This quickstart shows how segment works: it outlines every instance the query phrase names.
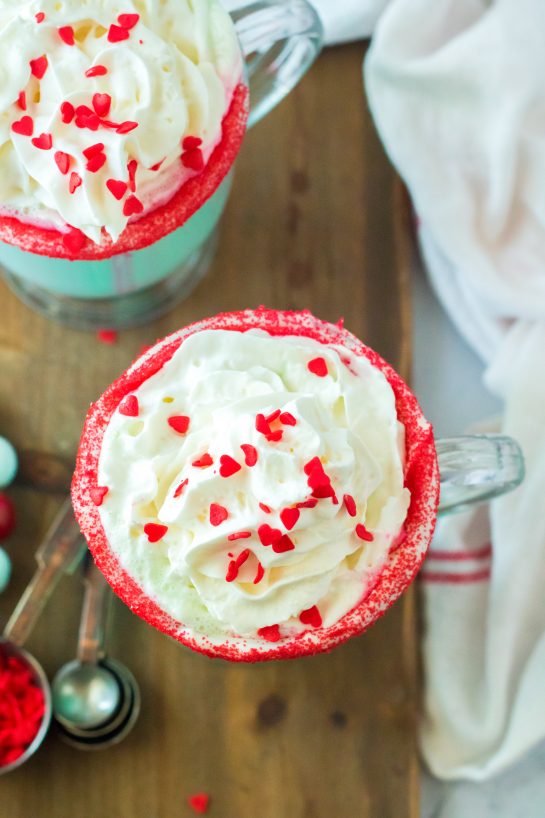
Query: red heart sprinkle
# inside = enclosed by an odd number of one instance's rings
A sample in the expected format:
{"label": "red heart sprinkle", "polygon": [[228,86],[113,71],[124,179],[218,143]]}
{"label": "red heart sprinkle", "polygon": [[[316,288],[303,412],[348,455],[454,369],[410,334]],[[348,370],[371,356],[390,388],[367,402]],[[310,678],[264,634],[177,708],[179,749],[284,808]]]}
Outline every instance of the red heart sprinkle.
{"label": "red heart sprinkle", "polygon": [[42,23],[45,18],[45,13],[41,12],[39,12],[35,14],[36,23],[37,22],[38,24]]}
{"label": "red heart sprinkle", "polygon": [[240,448],[241,448],[244,453],[245,457],[245,464],[249,467],[253,467],[257,463],[258,457],[257,449],[253,445],[249,444],[241,444]]}
{"label": "red heart sprinkle", "polygon": [[112,129],[117,131],[118,126],[119,128],[119,123],[115,123],[115,122],[104,119],[101,120],[101,125],[106,128]]}
{"label": "red heart sprinkle", "polygon": [[318,499],[311,499],[306,501],[297,503],[295,508],[304,509],[311,509],[315,508],[318,503]]}
{"label": "red heart sprinkle", "polygon": [[225,581],[229,583],[234,581],[238,576],[238,568],[236,563],[233,559],[229,563],[225,578]]}
{"label": "red heart sprinkle", "polygon": [[85,76],[89,78],[106,75],[108,73],[108,69],[104,65],[98,64],[93,66],[85,71]]}
{"label": "red heart sprinkle", "polygon": [[363,523],[359,523],[356,527],[355,531],[357,536],[361,539],[365,541],[369,541],[370,542],[374,540],[374,535],[368,531]]}
{"label": "red heart sprinkle", "polygon": [[139,123],[132,121],[125,121],[117,126],[117,134],[124,134],[128,133],[137,128]]}
{"label": "red heart sprinkle", "polygon": [[257,632],[260,637],[267,641],[272,642],[278,642],[282,638],[280,632],[278,624],[260,628]]}
{"label": "red heart sprinkle", "polygon": [[256,430],[262,434],[266,435],[271,433],[271,430],[268,424],[264,415],[260,413],[256,415],[256,419],[255,426]]}
{"label": "red heart sprinkle", "polygon": [[292,530],[294,526],[297,522],[300,516],[300,511],[296,508],[284,508],[280,513],[280,518],[283,524],[287,530]]}
{"label": "red heart sprinkle", "polygon": [[34,124],[33,119],[29,116],[23,116],[21,119],[12,123],[11,128],[14,132],[20,135],[25,136],[32,136],[34,128]]}
{"label": "red heart sprinkle", "polygon": [[281,440],[283,436],[283,430],[280,429],[270,433],[266,435],[266,438],[268,442],[277,442]]}
{"label": "red heart sprinkle", "polygon": [[270,425],[271,424],[280,417],[281,411],[280,409],[277,409],[265,418],[266,422]]}
{"label": "red heart sprinkle", "polygon": [[123,211],[123,215],[130,217],[130,216],[142,213],[144,208],[142,203],[136,196],[132,195],[125,200]]}
{"label": "red heart sprinkle", "polygon": [[210,800],[209,796],[204,793],[198,793],[188,798],[188,804],[193,810],[196,814],[204,814],[207,812]]}
{"label": "red heart sprinkle", "polygon": [[75,110],[73,105],[70,102],[66,101],[62,103],[60,108],[62,121],[66,124],[69,124],[73,119],[75,114]]}
{"label": "red heart sprinkle", "polygon": [[80,176],[76,172],[72,172],[69,183],[69,191],[72,195],[78,187],[82,185],[82,180]]}
{"label": "red heart sprinkle", "polygon": [[134,193],[136,189],[136,176],[138,164],[137,159],[133,159],[128,162],[127,167],[128,174],[129,178],[129,189]]}
{"label": "red heart sprinkle", "polygon": [[325,473],[325,472],[318,469],[314,469],[309,475],[307,479],[307,482],[310,488],[315,489],[321,487],[326,487],[330,486],[330,479]]}
{"label": "red heart sprinkle", "polygon": [[106,162],[107,158],[105,154],[100,153],[95,155],[87,161],[86,165],[86,169],[90,172],[94,173],[99,171],[103,167]]}
{"label": "red heart sprinkle", "polygon": [[72,227],[68,233],[63,234],[63,245],[71,252],[75,254],[83,247],[86,241],[86,237],[83,232],[76,228]]}
{"label": "red heart sprinkle", "polygon": [[121,402],[119,405],[119,412],[123,415],[129,417],[137,417],[139,414],[139,403],[137,397],[134,395],[127,395]]}
{"label": "red heart sprinkle", "polygon": [[98,507],[102,505],[104,498],[108,493],[109,490],[108,487],[102,487],[98,486],[90,489],[90,496],[92,501],[94,505]]}
{"label": "red heart sprinkle", "polygon": [[176,489],[173,496],[175,499],[179,498],[182,494],[185,488],[188,484],[188,480],[187,478],[181,482]]}
{"label": "red heart sprinkle", "polygon": [[318,357],[308,362],[307,367],[309,371],[319,377],[324,377],[328,375],[327,363],[323,357]]}
{"label": "red heart sprinkle", "polygon": [[104,151],[104,143],[97,143],[83,150],[82,153],[85,158],[90,159]]}
{"label": "red heart sprinkle", "polygon": [[322,618],[320,613],[316,605],[315,605],[310,608],[304,611],[303,610],[299,616],[299,619],[302,624],[309,625],[312,627],[317,628],[321,627],[322,623]]}
{"label": "red heart sprinkle", "polygon": [[226,478],[231,476],[238,472],[242,468],[238,462],[228,455],[222,455],[220,458],[220,468],[219,470],[220,476]]}
{"label": "red heart sprinkle", "polygon": [[286,533],[281,538],[274,540],[272,544],[272,548],[273,552],[278,553],[284,553],[295,549],[295,545],[291,539]]}
{"label": "red heart sprinkle", "polygon": [[122,199],[126,192],[128,187],[126,182],[112,179],[108,179],[106,182],[106,186],[111,193],[118,201]]}
{"label": "red heart sprinkle", "polygon": [[263,578],[265,571],[264,567],[263,566],[260,562],[258,562],[257,571],[255,577],[253,581],[253,584],[259,584]]}
{"label": "red heart sprinkle", "polygon": [[183,165],[187,168],[198,172],[202,171],[204,167],[204,158],[200,148],[196,148],[182,154],[181,160]]}
{"label": "red heart sprinkle", "polygon": [[89,116],[93,115],[93,111],[92,110],[89,106],[81,104],[82,105],[78,105],[75,109],[75,112],[77,116]]}
{"label": "red heart sprinkle", "polygon": [[114,330],[102,329],[97,331],[97,336],[98,340],[105,344],[112,345],[116,343],[118,339],[118,333]]}
{"label": "red heart sprinkle", "polygon": [[192,466],[199,468],[205,468],[213,465],[213,459],[207,452],[198,459],[192,462]]}
{"label": "red heart sprinkle", "polygon": [[69,155],[61,151],[57,151],[54,155],[54,159],[58,167],[61,174],[66,175],[70,169],[71,159]]}
{"label": "red heart sprinkle", "polygon": [[34,146],[39,149],[44,150],[50,150],[53,142],[51,134],[43,133],[36,137],[31,140],[31,141]]}
{"label": "red heart sprinkle", "polygon": [[259,503],[259,508],[266,513],[269,514],[271,513],[271,508],[267,505],[263,503]]}
{"label": "red heart sprinkle", "polygon": [[149,170],[155,172],[159,170],[163,163],[164,163],[165,159],[164,158],[159,162],[158,162],[149,168]]}
{"label": "red heart sprinkle", "polygon": [[226,508],[216,503],[211,503],[209,511],[209,517],[211,525],[217,527],[228,518],[229,514]]}
{"label": "red heart sprinkle", "polygon": [[291,426],[295,426],[297,422],[295,417],[289,412],[282,412],[279,417],[280,422],[284,425]]}
{"label": "red heart sprinkle", "polygon": [[278,529],[273,529],[270,525],[265,523],[258,527],[257,532],[259,538],[262,545],[268,546],[278,540],[282,537],[282,532]]}
{"label": "red heart sprinkle", "polygon": [[323,466],[319,457],[316,456],[313,458],[304,465],[304,471],[306,475],[310,475],[311,472],[319,469],[323,471]]}
{"label": "red heart sprinkle", "polygon": [[355,501],[353,497],[349,494],[345,494],[343,497],[343,501],[345,506],[348,513],[351,517],[355,517],[357,514],[357,509]]}
{"label": "red heart sprinkle", "polygon": [[332,498],[334,505],[339,504],[337,499],[333,488],[330,483],[326,485],[320,485],[315,488],[312,492],[312,496],[318,499]]}
{"label": "red heart sprinkle", "polygon": [[251,553],[250,549],[245,549],[240,553],[236,559],[237,568],[238,567],[240,567],[246,562],[249,557]]}
{"label": "red heart sprinkle", "polygon": [[190,418],[187,416],[170,416],[167,420],[169,426],[175,431],[180,434],[184,434],[187,432],[190,422]]}
{"label": "red heart sprinkle", "polygon": [[34,59],[29,62],[32,75],[38,79],[42,79],[48,67],[48,61],[46,55],[42,55],[41,57]]}
{"label": "red heart sprinkle", "polygon": [[182,150],[187,151],[193,150],[196,148],[200,147],[202,143],[202,139],[198,137],[192,136],[188,136],[183,139],[182,144]]}
{"label": "red heart sprinkle", "polygon": [[76,118],[75,123],[78,128],[83,129],[87,128],[92,131],[97,131],[101,123],[100,118],[96,114],[92,113],[88,115],[84,114],[76,114]]}
{"label": "red heart sprinkle", "polygon": [[92,102],[93,108],[96,114],[100,117],[106,117],[110,111],[111,105],[112,100],[110,95],[106,93],[96,93],[93,95]]}
{"label": "red heart sprinkle", "polygon": [[72,46],[75,44],[74,33],[74,29],[68,25],[58,28],[58,34],[65,44]]}
{"label": "red heart sprinkle", "polygon": [[156,543],[164,537],[168,530],[168,526],[160,524],[154,523],[149,523],[144,526],[144,531],[150,543]]}
{"label": "red heart sprinkle", "polygon": [[125,29],[130,29],[134,28],[137,24],[140,18],[140,14],[132,14],[127,13],[118,15],[118,22],[121,27]]}
{"label": "red heart sprinkle", "polygon": [[111,24],[108,34],[107,38],[109,42],[114,43],[126,40],[129,38],[129,31],[123,27]]}
{"label": "red heart sprinkle", "polygon": [[227,539],[230,541],[235,541],[241,539],[246,539],[251,537],[251,532],[249,531],[242,531],[238,532],[235,532],[229,535],[228,535]]}
{"label": "red heart sprinkle", "polygon": [[24,111],[27,110],[26,96],[26,92],[23,90],[19,93],[18,97],[17,104],[20,109]]}

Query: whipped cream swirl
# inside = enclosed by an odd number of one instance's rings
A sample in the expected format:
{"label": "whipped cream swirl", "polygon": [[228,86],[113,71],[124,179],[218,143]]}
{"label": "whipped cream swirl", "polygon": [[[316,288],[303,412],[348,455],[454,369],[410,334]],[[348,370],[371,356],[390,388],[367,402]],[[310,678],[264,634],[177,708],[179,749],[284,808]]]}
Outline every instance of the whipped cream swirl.
{"label": "whipped cream swirl", "polygon": [[[136,218],[169,200],[187,179],[201,171],[221,137],[221,124],[242,73],[242,59],[231,19],[215,0],[64,0],[61,4],[52,0],[0,0],[0,211],[23,221],[65,231],[70,224],[99,244],[105,232],[115,241],[131,218]],[[101,144],[98,160],[84,152]]]}
{"label": "whipped cream swirl", "polygon": [[101,519],[111,548],[125,568],[151,598],[179,622],[213,639],[230,634],[275,640],[314,627],[332,625],[362,599],[376,581],[390,549],[399,540],[411,496],[404,486],[404,428],[397,419],[393,392],[383,375],[364,358],[304,337],[272,337],[264,331],[203,330],[186,339],[168,363],[122,403],[112,417],[104,435],[99,464],[99,484],[107,493],[99,498]]}

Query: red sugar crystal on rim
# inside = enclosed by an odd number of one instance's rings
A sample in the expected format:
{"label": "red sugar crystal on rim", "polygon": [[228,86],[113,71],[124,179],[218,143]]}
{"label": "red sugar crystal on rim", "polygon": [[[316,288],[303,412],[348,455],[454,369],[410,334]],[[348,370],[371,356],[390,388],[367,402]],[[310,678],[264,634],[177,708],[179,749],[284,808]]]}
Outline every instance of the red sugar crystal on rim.
{"label": "red sugar crystal on rim", "polygon": [[114,43],[126,40],[130,37],[129,30],[123,27],[111,24],[108,33],[107,38],[109,42]]}
{"label": "red sugar crystal on rim", "polygon": [[203,170],[205,165],[202,152],[200,148],[197,148],[183,153],[181,159],[183,165],[187,168],[199,172]]}
{"label": "red sugar crystal on rim", "polygon": [[126,199],[123,208],[123,215],[130,217],[130,216],[142,213],[144,208],[142,203],[136,196],[132,195]]}
{"label": "red sugar crystal on rim", "polygon": [[278,529],[272,528],[269,524],[265,523],[258,527],[257,532],[259,538],[262,545],[267,546],[271,545],[282,537],[282,532]]}
{"label": "red sugar crystal on rim", "polygon": [[98,64],[98,65],[93,66],[85,71],[85,76],[89,78],[106,75],[108,73],[108,69],[103,65]]}
{"label": "red sugar crystal on rim", "polygon": [[189,427],[190,421],[190,417],[181,415],[179,416],[172,416],[167,419],[168,425],[175,431],[180,434],[185,434]]}
{"label": "red sugar crystal on rim", "polygon": [[310,608],[304,611],[303,610],[299,616],[299,619],[302,624],[309,625],[315,628],[321,627],[322,623],[322,618],[320,613],[316,605],[315,605]]}
{"label": "red sugar crystal on rim", "polygon": [[48,67],[48,60],[46,55],[42,55],[42,56],[35,59],[29,61],[31,71],[32,75],[38,79],[42,79]]}
{"label": "red sugar crystal on rim", "polygon": [[99,171],[103,167],[107,160],[106,154],[102,153],[98,153],[90,158],[86,164],[86,169],[90,172],[94,173]]}
{"label": "red sugar crystal on rim", "polygon": [[154,523],[149,523],[144,526],[144,532],[148,539],[149,543],[155,543],[161,540],[165,535],[168,531],[168,526],[160,524]]}
{"label": "red sugar crystal on rim", "polygon": [[69,183],[69,191],[72,195],[78,187],[82,185],[82,180],[80,176],[76,172],[72,172]]}
{"label": "red sugar crystal on rim", "polygon": [[368,531],[363,523],[361,523],[356,526],[355,532],[357,536],[361,539],[365,541],[369,541],[370,542],[374,540],[374,535]]}
{"label": "red sugar crystal on rim", "polygon": [[64,234],[62,239],[64,247],[72,253],[76,253],[82,248],[86,241],[85,233],[74,227],[71,227],[70,231]]}
{"label": "red sugar crystal on rim", "polygon": [[128,186],[126,182],[120,180],[108,179],[106,182],[106,186],[110,192],[118,201],[122,199],[125,194],[127,190]]}
{"label": "red sugar crystal on rim", "polygon": [[128,13],[118,15],[118,22],[121,27],[125,29],[131,29],[135,27],[140,19],[140,15],[135,13],[132,14]]}
{"label": "red sugar crystal on rim", "polygon": [[209,517],[211,525],[217,527],[227,519],[229,515],[228,510],[224,507],[215,503],[211,503],[209,511]]}
{"label": "red sugar crystal on rim", "polygon": [[41,12],[39,12],[35,14],[35,16],[36,22],[39,24],[43,22],[45,18],[45,13]]}
{"label": "red sugar crystal on rim", "polygon": [[71,157],[66,153],[61,151],[57,151],[54,155],[54,159],[61,174],[66,175],[70,168],[71,161]]}
{"label": "red sugar crystal on rim", "polygon": [[74,34],[74,30],[72,26],[66,25],[58,28],[58,34],[65,44],[72,46],[75,44]]}
{"label": "red sugar crystal on rim", "polygon": [[249,467],[253,467],[257,463],[258,457],[257,449],[253,445],[249,444],[241,444],[240,448],[241,448],[244,453],[245,457],[245,464]]}
{"label": "red sugar crystal on rim", "polygon": [[118,125],[116,129],[118,134],[125,134],[130,132],[138,127],[138,122],[132,121],[125,121]]}
{"label": "red sugar crystal on rim", "polygon": [[284,553],[295,549],[295,545],[291,539],[287,534],[283,534],[279,539],[275,539],[272,543],[272,550],[276,553]]}
{"label": "red sugar crystal on rim", "polygon": [[188,484],[188,479],[186,478],[179,484],[175,491],[173,496],[175,499],[179,498],[182,494],[185,488]]}
{"label": "red sugar crystal on rim", "polygon": [[226,478],[231,476],[238,472],[242,468],[238,462],[228,455],[222,455],[220,458],[220,471],[219,469],[220,476]]}
{"label": "red sugar crystal on rim", "polygon": [[19,94],[18,97],[17,104],[20,109],[25,111],[27,108],[26,97],[26,93],[23,89]]}
{"label": "red sugar crystal on rim", "polygon": [[241,539],[247,539],[251,537],[251,532],[249,531],[242,531],[238,532],[235,532],[229,535],[228,535],[227,539],[230,541],[235,541]]}
{"label": "red sugar crystal on rim", "polygon": [[111,105],[112,100],[110,95],[106,93],[95,93],[92,98],[92,102],[93,108],[96,114],[100,117],[106,117],[110,111]]}
{"label": "red sugar crystal on rim", "polygon": [[327,363],[323,357],[317,357],[308,362],[307,367],[309,371],[319,377],[324,377],[328,375]]}
{"label": "red sugar crystal on rim", "polygon": [[97,337],[100,342],[110,345],[115,344],[118,338],[118,333],[114,330],[102,329],[97,331]]}
{"label": "red sugar crystal on rim", "polygon": [[208,809],[210,801],[209,795],[205,793],[198,793],[188,797],[188,804],[196,814],[205,814]]}
{"label": "red sugar crystal on rim", "polygon": [[198,459],[192,462],[192,466],[199,468],[205,468],[213,465],[213,458],[207,452]]}
{"label": "red sugar crystal on rim", "polygon": [[192,136],[188,136],[183,139],[182,144],[182,149],[185,151],[189,151],[194,149],[200,147],[202,143],[202,139],[198,137]]}
{"label": "red sugar crystal on rim", "polygon": [[19,120],[13,122],[11,126],[12,131],[20,135],[25,136],[32,136],[34,128],[34,124],[33,119],[29,116],[24,116]]}
{"label": "red sugar crystal on rim", "polygon": [[45,133],[41,133],[38,137],[34,137],[31,141],[34,146],[39,149],[44,150],[50,150],[53,144],[52,135]]}
{"label": "red sugar crystal on rim", "polygon": [[279,415],[280,422],[284,425],[291,426],[295,426],[297,422],[295,417],[289,412],[284,412]]}
{"label": "red sugar crystal on rim", "polygon": [[275,624],[277,625],[273,625],[260,628],[257,632],[258,636],[269,642],[278,642],[281,638],[280,630],[279,629],[279,625]]}
{"label": "red sugar crystal on rim", "polygon": [[119,412],[123,415],[129,417],[137,417],[139,414],[139,403],[136,395],[130,394],[123,399],[119,405]]}
{"label": "red sugar crystal on rim", "polygon": [[98,507],[101,506],[105,497],[109,491],[108,487],[98,486],[90,489],[90,497],[94,505]]}
{"label": "red sugar crystal on rim", "polygon": [[264,567],[263,566],[260,562],[258,562],[256,575],[253,581],[253,584],[259,584],[263,578],[265,571]]}
{"label": "red sugar crystal on rim", "polygon": [[297,522],[300,516],[300,511],[296,508],[284,508],[280,513],[280,518],[283,524],[287,530],[291,530]]}
{"label": "red sugar crystal on rim", "polygon": [[271,508],[267,505],[263,503],[260,502],[259,504],[259,508],[266,513],[269,514],[271,513]]}
{"label": "red sugar crystal on rim", "polygon": [[349,515],[354,518],[357,514],[357,509],[355,501],[353,497],[349,494],[345,494],[343,498],[343,502]]}
{"label": "red sugar crystal on rim", "polygon": [[66,101],[62,103],[60,108],[62,121],[66,124],[69,124],[73,120],[75,113],[75,108],[70,102]]}

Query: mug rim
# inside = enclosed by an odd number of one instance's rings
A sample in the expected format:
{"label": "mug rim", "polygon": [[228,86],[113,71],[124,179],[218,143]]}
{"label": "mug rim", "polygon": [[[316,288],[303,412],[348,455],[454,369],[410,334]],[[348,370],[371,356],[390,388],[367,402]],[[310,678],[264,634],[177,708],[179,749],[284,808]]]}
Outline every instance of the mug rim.
{"label": "mug rim", "polygon": [[[76,517],[94,558],[113,590],[131,610],[157,629],[198,652],[211,657],[248,662],[299,657],[328,651],[355,635],[362,633],[385,613],[413,581],[425,557],[436,523],[440,485],[438,465],[432,426],[424,417],[416,398],[405,382],[384,359],[345,329],[342,323],[330,324],[315,317],[308,311],[298,312],[261,309],[219,314],[192,324],[164,338],[138,358],[121,376],[110,385],[88,412],[81,437],[72,485],[72,500]],[[405,537],[390,553],[374,584],[354,608],[329,627],[310,630],[274,643],[237,636],[212,638],[197,632],[175,619],[152,600],[122,566],[109,546],[98,508],[91,502],[90,491],[96,486],[102,439],[111,417],[122,399],[159,371],[187,337],[203,329],[220,329],[244,332],[250,329],[264,329],[272,335],[297,335],[309,337],[327,345],[340,345],[356,355],[364,356],[383,373],[394,392],[398,419],[404,424],[406,432],[405,484],[412,494],[404,529]]]}

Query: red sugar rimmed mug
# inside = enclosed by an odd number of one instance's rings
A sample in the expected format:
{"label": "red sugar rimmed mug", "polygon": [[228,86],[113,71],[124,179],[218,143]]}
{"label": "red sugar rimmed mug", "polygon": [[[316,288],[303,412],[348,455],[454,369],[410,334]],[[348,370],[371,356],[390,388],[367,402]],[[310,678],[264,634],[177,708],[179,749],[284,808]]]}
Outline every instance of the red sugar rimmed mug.
{"label": "red sugar rimmed mug", "polygon": [[[441,493],[441,511],[448,511],[504,493],[520,483],[524,475],[523,459],[518,445],[510,439],[498,436],[474,436],[435,442],[432,426],[424,417],[413,393],[391,366],[342,326],[321,321],[309,312],[283,312],[262,308],[216,315],[193,324],[158,342],[113,383],[90,409],[83,429],[72,486],[72,499],[76,516],[94,559],[114,591],[139,617],[183,644],[207,656],[246,662],[300,657],[326,651],[363,632],[388,610],[413,581],[424,559],[435,527]],[[197,632],[176,620],[151,599],[123,567],[110,547],[102,525],[99,510],[90,497],[96,487],[102,440],[110,419],[122,400],[161,369],[187,337],[204,329],[243,332],[252,329],[266,330],[271,336],[305,336],[325,345],[342,346],[353,354],[364,357],[383,374],[394,392],[398,418],[405,426],[406,442],[405,484],[412,496],[404,528],[405,536],[400,545],[391,551],[376,583],[352,610],[331,626],[314,629],[273,642],[250,640],[237,635],[215,638]]]}

